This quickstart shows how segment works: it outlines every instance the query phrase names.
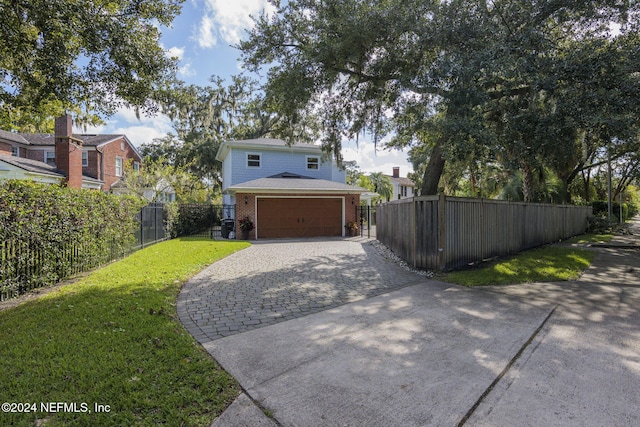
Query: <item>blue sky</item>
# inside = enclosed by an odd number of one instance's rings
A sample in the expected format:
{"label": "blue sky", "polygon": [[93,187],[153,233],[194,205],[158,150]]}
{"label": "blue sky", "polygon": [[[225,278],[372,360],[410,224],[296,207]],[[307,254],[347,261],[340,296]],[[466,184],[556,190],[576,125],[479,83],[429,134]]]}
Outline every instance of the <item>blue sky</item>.
{"label": "blue sky", "polygon": [[[178,77],[188,83],[204,86],[208,84],[211,76],[216,75],[229,81],[231,76],[243,72],[239,63],[240,51],[230,47],[246,36],[246,31],[252,27],[251,15],[255,16],[261,13],[266,7],[268,12],[272,6],[265,0],[186,0],[183,6],[181,15],[175,19],[171,28],[162,28],[162,43],[168,54],[180,58]],[[144,117],[138,120],[133,111],[122,110],[106,121],[106,126],[88,129],[89,133],[123,133],[137,146],[163,136],[172,131],[170,120],[166,116]],[[351,142],[344,142],[343,155],[346,160],[355,160],[363,172],[379,171],[388,174],[392,174],[392,167],[400,166],[401,177],[413,170],[405,152],[375,149],[370,137],[361,137],[359,143]]]}

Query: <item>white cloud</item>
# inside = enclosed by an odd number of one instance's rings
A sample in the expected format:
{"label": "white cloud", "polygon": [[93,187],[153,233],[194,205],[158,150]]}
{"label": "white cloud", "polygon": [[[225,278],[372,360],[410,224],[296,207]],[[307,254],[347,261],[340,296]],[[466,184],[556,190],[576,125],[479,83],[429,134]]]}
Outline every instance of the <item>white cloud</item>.
{"label": "white cloud", "polygon": [[215,34],[214,25],[214,21],[211,16],[205,15],[200,22],[200,26],[197,33],[196,38],[199,46],[205,48],[209,48],[215,46],[217,43],[217,38]]}
{"label": "white cloud", "polygon": [[377,150],[372,141],[361,141],[356,146],[356,142],[343,142],[342,154],[345,161],[356,161],[362,172],[366,174],[373,172],[381,172],[385,174],[391,175],[393,171],[393,167],[400,167],[400,176],[407,176],[407,172],[412,172],[413,168],[411,164],[407,159],[407,153],[396,149],[390,150],[383,149],[378,145]]}
{"label": "white cloud", "polygon": [[184,62],[185,48],[181,47],[174,46],[168,49],[165,49],[166,55],[171,58],[176,58],[181,65],[178,68],[177,73],[182,77],[193,77],[196,75],[196,71],[194,70],[191,62]]}
{"label": "white cloud", "polygon": [[189,62],[188,62],[179,67],[177,73],[182,77],[193,77],[197,74],[195,69],[193,68],[191,63]]}
{"label": "white cloud", "polygon": [[153,117],[149,117],[141,116],[139,120],[132,109],[120,109],[113,117],[106,121],[105,125],[83,129],[74,129],[74,132],[89,134],[125,134],[134,146],[138,147],[143,144],[152,142],[153,139],[163,137],[168,133],[173,131],[171,121],[167,116],[159,114]]}
{"label": "white cloud", "polygon": [[174,58],[178,58],[176,59],[181,60],[184,56],[185,49],[174,46],[166,50],[169,57]]}
{"label": "white cloud", "polygon": [[253,20],[250,16],[257,16],[264,11],[271,13],[276,9],[266,0],[237,0],[233,1],[225,0],[205,0],[205,13],[200,22],[197,32],[196,39],[200,47],[206,48],[213,47],[217,42],[217,34],[228,44],[237,44],[245,35],[245,30],[253,28]]}

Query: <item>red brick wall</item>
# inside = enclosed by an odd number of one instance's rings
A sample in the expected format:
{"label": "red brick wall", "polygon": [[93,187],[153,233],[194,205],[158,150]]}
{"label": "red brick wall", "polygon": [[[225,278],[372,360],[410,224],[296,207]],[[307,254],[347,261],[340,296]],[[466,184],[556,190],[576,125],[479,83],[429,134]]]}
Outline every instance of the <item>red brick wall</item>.
{"label": "red brick wall", "polygon": [[[252,220],[255,226],[256,222],[255,212],[256,208],[255,199],[256,201],[256,194],[242,193],[236,193],[236,234],[239,230],[238,225],[239,220],[248,217]],[[349,222],[356,221],[356,207],[360,205],[360,195],[358,194],[348,195],[342,196],[338,196],[346,201],[344,201],[345,211],[345,224]],[[261,194],[258,196],[271,196],[280,197],[284,196],[301,197],[309,196],[318,197],[327,197],[329,198],[336,197],[336,194],[297,194]],[[249,239],[255,239],[255,228],[249,234]],[[247,204],[245,204],[245,196],[247,199]]]}
{"label": "red brick wall", "polygon": [[124,150],[122,150],[121,143],[125,139],[118,139],[100,148],[103,152],[104,158],[104,177],[101,178],[105,183],[103,190],[109,190],[111,186],[121,178],[116,175],[116,158],[119,157],[123,158],[123,168],[130,159],[140,162],[141,159],[137,156],[133,149],[124,141]]}
{"label": "red brick wall", "polygon": [[[239,221],[245,217],[249,217],[253,221],[254,225],[254,229],[249,234],[249,239],[255,239],[255,227],[256,223],[255,212],[256,207],[255,202],[255,194],[237,193],[236,196],[236,208],[235,212],[236,218],[236,237],[239,238],[240,236]],[[245,204],[245,196],[247,199],[247,204]]]}
{"label": "red brick wall", "polygon": [[97,179],[101,179],[100,160],[100,155],[97,151],[93,150],[88,150],[88,166],[83,168],[83,174]]}
{"label": "red brick wall", "polygon": [[56,168],[66,174],[66,182],[69,187],[74,188],[82,188],[82,143],[72,140],[72,123],[71,116],[67,114],[61,117],[55,118],[55,160]]}
{"label": "red brick wall", "polygon": [[82,145],[76,143],[69,138],[56,138],[55,155],[56,168],[67,175],[66,183],[71,188],[82,188]]}
{"label": "red brick wall", "polygon": [[4,142],[0,142],[0,154],[9,155],[13,154],[12,153],[12,145],[9,144]]}
{"label": "red brick wall", "polygon": [[[45,161],[44,156],[44,150],[31,150],[27,150],[26,158],[33,160],[44,162]],[[51,151],[53,151],[54,147],[51,147]]]}

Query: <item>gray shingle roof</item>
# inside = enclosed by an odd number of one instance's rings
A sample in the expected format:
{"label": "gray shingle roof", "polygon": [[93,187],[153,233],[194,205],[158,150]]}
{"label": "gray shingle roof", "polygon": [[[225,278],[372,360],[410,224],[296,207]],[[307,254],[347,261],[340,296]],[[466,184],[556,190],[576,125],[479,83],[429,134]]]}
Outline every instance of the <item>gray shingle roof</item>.
{"label": "gray shingle roof", "polygon": [[415,187],[415,183],[410,179],[406,177],[398,177],[398,178],[388,175],[387,175],[390,179],[391,181],[407,187]]}
{"label": "gray shingle roof", "polygon": [[[30,172],[54,176],[60,178],[66,177],[65,174],[49,164],[40,161],[8,155],[0,154],[0,161],[1,161],[27,171]],[[83,175],[81,180],[99,183],[104,183],[101,180],[84,175]]]}
{"label": "gray shingle roof", "polygon": [[319,149],[321,146],[317,145],[301,143],[290,144],[285,141],[280,139],[266,138],[260,138],[258,139],[228,141],[227,143],[231,145],[242,145],[247,144],[261,146],[272,146],[285,147],[287,146],[304,147],[316,149]]}
{"label": "gray shingle roof", "polygon": [[[96,146],[125,137],[125,135],[111,134],[72,134],[73,137],[82,141],[84,146]],[[38,145],[53,146],[55,143],[55,138],[53,134],[35,133],[37,134],[20,134],[27,143],[31,145]]]}
{"label": "gray shingle roof", "polygon": [[24,170],[31,172],[40,173],[54,176],[59,177],[64,177],[65,175],[54,167],[46,163],[39,161],[18,157],[8,155],[4,155],[0,154],[0,161],[7,163]]}
{"label": "gray shingle roof", "polygon": [[23,138],[21,134],[16,133],[3,130],[0,129],[0,139],[3,139],[8,141],[20,143],[24,144],[28,144],[28,142]]}
{"label": "gray shingle roof", "polygon": [[280,177],[266,177],[230,186],[227,191],[232,193],[239,192],[268,192],[273,191],[280,192],[285,191],[308,192],[323,193],[321,192],[338,193],[362,193],[370,191],[364,188],[353,186],[342,183],[320,179]]}

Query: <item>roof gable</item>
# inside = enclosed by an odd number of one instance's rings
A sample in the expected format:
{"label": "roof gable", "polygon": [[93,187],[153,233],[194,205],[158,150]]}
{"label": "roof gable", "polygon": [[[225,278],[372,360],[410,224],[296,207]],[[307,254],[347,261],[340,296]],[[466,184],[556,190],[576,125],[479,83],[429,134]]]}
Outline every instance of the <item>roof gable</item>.
{"label": "roof gable", "polygon": [[3,130],[0,129],[0,139],[2,139],[6,141],[14,142],[24,144],[28,144],[28,141],[24,139],[24,137],[20,134]]}
{"label": "roof gable", "polygon": [[293,191],[297,192],[314,193],[332,193],[353,194],[370,192],[367,189],[338,182],[301,176],[297,176],[294,174],[289,174],[285,173],[241,183],[229,187],[226,191],[230,193],[243,192],[263,193],[276,192],[289,192]]}
{"label": "roof gable", "polygon": [[61,177],[65,176],[62,172],[58,170],[54,167],[46,163],[30,159],[6,155],[0,155],[0,161],[1,161],[24,170],[30,172],[40,173],[50,175]]}
{"label": "roof gable", "polygon": [[[44,162],[30,159],[0,154],[0,161],[28,172],[52,176],[58,178],[62,178],[66,177],[66,174],[54,167]],[[98,184],[104,183],[101,180],[84,175],[83,175],[81,180]]]}

